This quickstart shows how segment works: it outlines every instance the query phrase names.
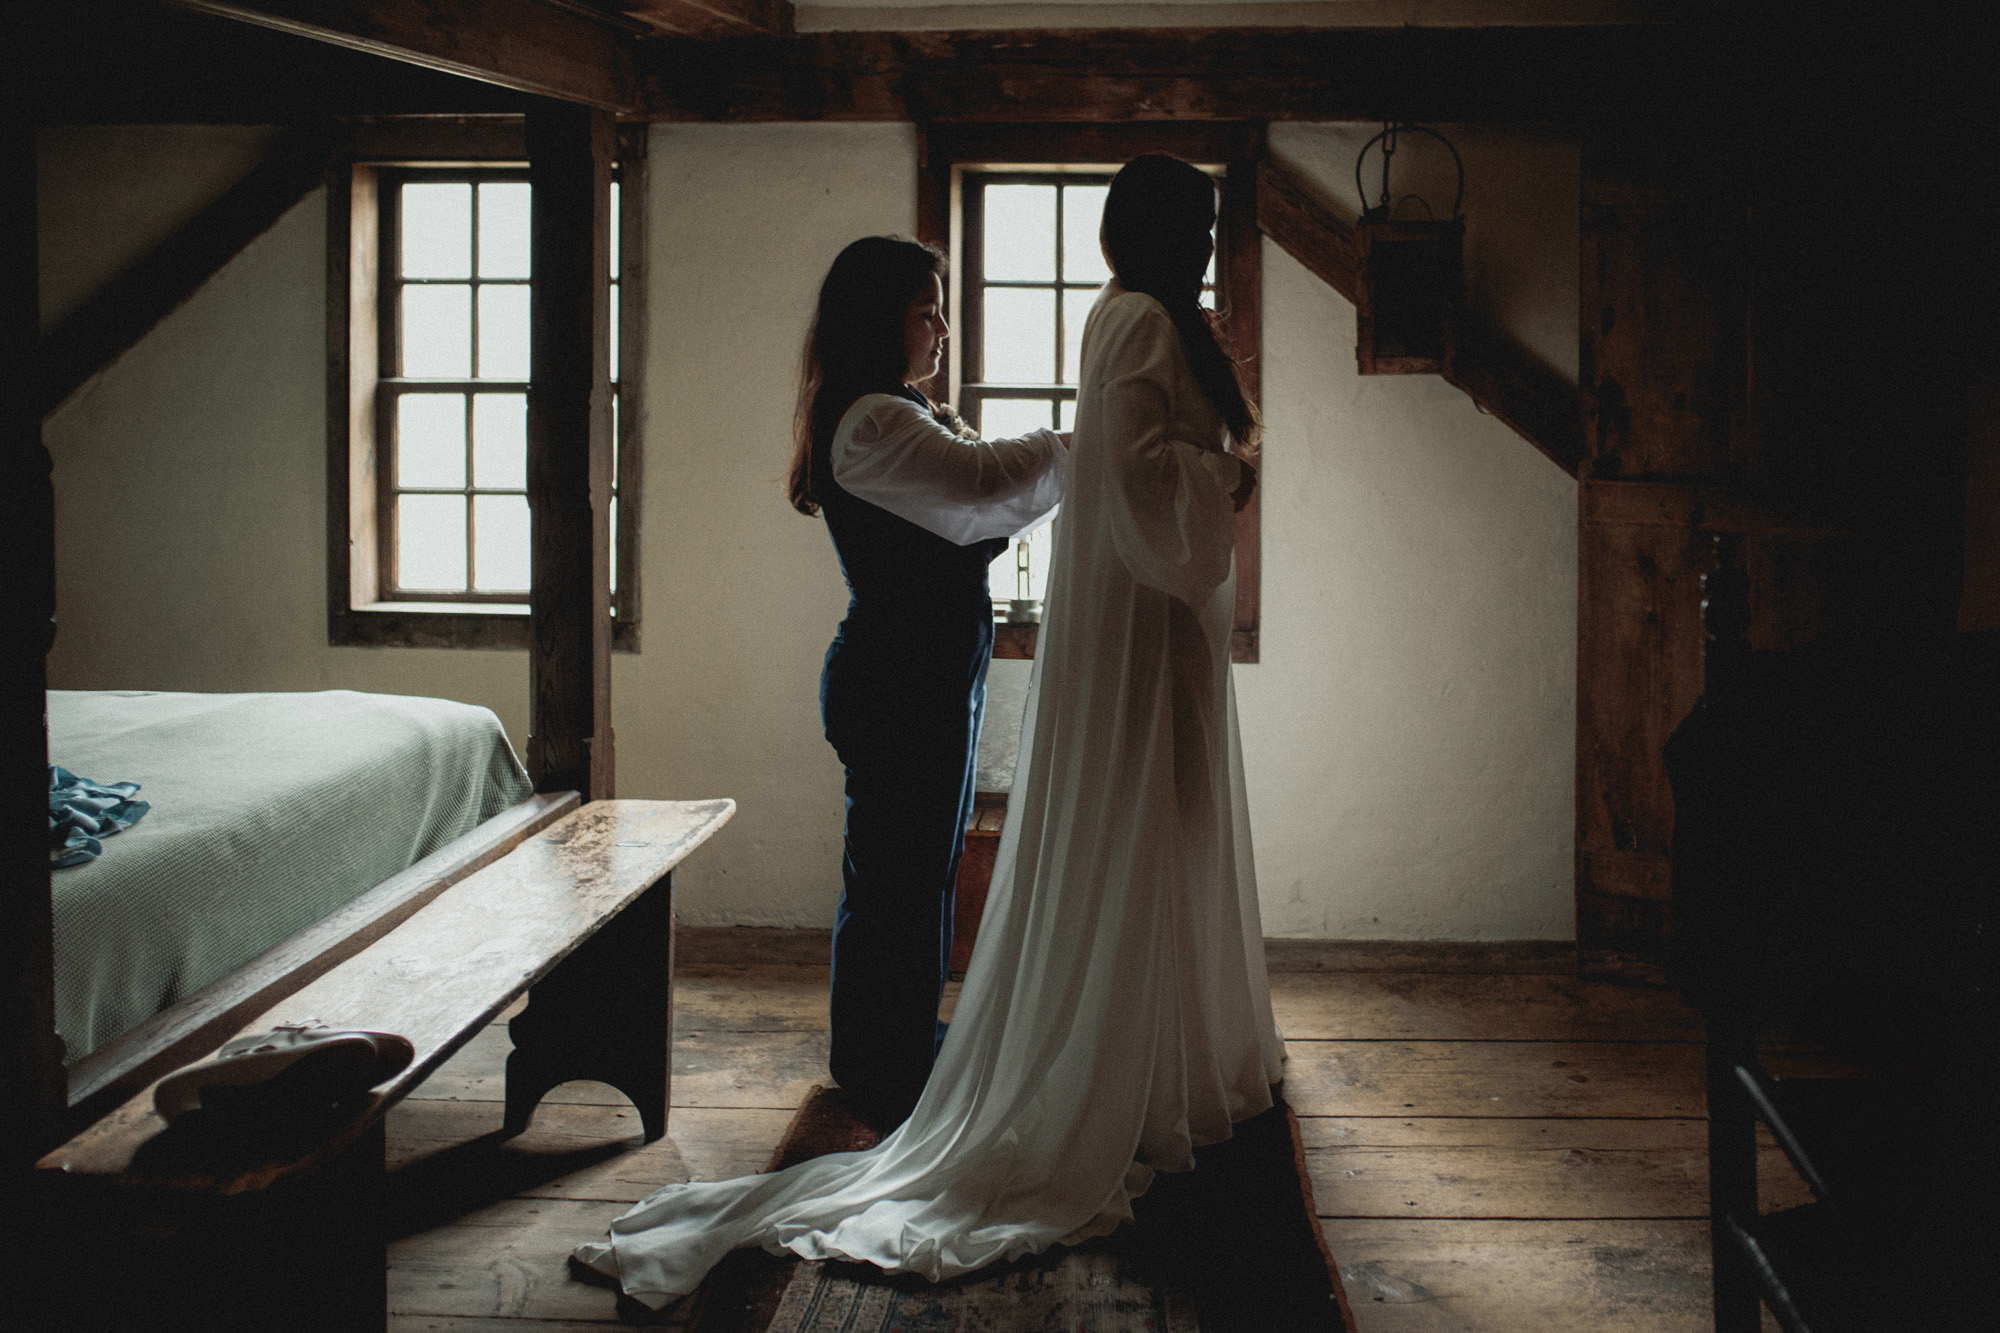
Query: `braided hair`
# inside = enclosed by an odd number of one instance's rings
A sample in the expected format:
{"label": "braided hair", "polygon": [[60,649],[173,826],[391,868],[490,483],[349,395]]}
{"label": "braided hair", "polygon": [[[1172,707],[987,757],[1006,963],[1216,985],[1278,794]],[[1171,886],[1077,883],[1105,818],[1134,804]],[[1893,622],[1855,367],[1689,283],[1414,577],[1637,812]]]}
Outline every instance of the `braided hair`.
{"label": "braided hair", "polygon": [[1222,418],[1239,450],[1253,452],[1263,430],[1259,414],[1244,394],[1235,363],[1224,353],[1214,314],[1200,306],[1201,284],[1216,215],[1214,184],[1208,175],[1177,157],[1149,153],[1130,160],[1113,179],[1106,199],[1100,237],[1113,270],[1124,289],[1150,295],[1164,307],[1178,332],[1194,378]]}

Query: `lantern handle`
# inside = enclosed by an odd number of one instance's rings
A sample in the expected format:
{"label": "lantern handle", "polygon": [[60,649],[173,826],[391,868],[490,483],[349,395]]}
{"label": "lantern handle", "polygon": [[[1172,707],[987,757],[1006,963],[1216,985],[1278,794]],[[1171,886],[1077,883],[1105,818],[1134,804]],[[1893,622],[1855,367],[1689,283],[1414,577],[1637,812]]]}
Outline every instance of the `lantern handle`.
{"label": "lantern handle", "polygon": [[[1394,136],[1406,132],[1416,132],[1428,135],[1442,144],[1453,157],[1457,172],[1457,186],[1452,212],[1454,222],[1461,217],[1465,182],[1465,171],[1462,158],[1455,146],[1440,133],[1423,125],[1386,123],[1384,129],[1364,144],[1355,164],[1355,184],[1364,219],[1379,212],[1386,213],[1386,207],[1371,210],[1368,204],[1366,191],[1362,181],[1362,166],[1368,151],[1385,140],[1393,141]],[[1383,151],[1384,195],[1388,194],[1388,169],[1393,147],[1385,145]]]}

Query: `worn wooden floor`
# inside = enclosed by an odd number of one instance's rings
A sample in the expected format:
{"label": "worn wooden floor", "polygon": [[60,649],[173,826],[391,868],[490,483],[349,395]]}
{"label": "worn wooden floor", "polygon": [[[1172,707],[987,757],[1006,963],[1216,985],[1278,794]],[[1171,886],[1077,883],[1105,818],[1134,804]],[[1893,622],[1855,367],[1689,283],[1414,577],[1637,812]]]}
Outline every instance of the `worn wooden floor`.
{"label": "worn wooden floor", "polygon": [[[1699,1020],[1668,993],[1554,975],[1317,972],[1273,974],[1274,1002],[1288,1045],[1287,1093],[1300,1116],[1319,1210],[1363,1333],[1691,1333],[1709,1326]],[[525,1137],[498,1145],[505,1027],[490,1028],[392,1114],[388,1129],[395,1238],[390,1251],[391,1328],[399,1333],[555,1333],[616,1323],[613,1294],[567,1277],[564,1255],[663,1182],[726,1177],[761,1169],[806,1088],[825,1079],[825,969],[796,965],[684,965],[677,989],[674,1107],[667,1139],[639,1148],[637,1115],[606,1087],[579,1083],[556,1090]],[[1766,1197],[1803,1201],[1782,1160],[1767,1148]]]}

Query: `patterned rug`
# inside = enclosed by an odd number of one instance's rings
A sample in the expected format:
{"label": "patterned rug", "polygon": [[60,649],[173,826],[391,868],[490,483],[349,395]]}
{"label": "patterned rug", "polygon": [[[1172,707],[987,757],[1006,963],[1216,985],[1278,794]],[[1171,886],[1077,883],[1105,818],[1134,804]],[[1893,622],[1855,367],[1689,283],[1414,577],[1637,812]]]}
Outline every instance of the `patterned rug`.
{"label": "patterned rug", "polygon": [[[731,1255],[705,1283],[690,1333],[1174,1333],[1353,1333],[1352,1318],[1316,1219],[1295,1120],[1282,1098],[1271,1111],[1238,1125],[1232,1141],[1198,1150],[1195,1172],[1160,1176],[1135,1207],[1136,1223],[1108,1237],[938,1283],[855,1264],[809,1262],[752,1251]],[[774,1170],[826,1153],[872,1147],[876,1135],[845,1112],[836,1090],[815,1086],[800,1108],[767,1169]]]}

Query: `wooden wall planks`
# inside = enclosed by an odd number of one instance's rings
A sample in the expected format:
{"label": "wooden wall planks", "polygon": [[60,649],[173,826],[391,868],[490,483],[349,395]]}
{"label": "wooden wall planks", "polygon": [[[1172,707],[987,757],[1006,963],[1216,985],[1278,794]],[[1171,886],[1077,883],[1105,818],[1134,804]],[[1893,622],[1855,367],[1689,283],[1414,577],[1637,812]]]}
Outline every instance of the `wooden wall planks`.
{"label": "wooden wall planks", "polygon": [[1672,802],[1662,760],[1665,742],[1702,691],[1701,580],[1713,561],[1713,543],[1693,527],[1599,501],[1598,485],[1622,478],[1653,478],[1669,489],[1728,481],[1740,475],[1748,448],[1744,429],[1748,381],[1744,210],[1719,180],[1698,170],[1699,144],[1653,153],[1633,152],[1629,139],[1596,136],[1584,144],[1581,201],[1580,375],[1586,455],[1579,476],[1576,888],[1578,944],[1587,961],[1660,954],[1671,931]]}

